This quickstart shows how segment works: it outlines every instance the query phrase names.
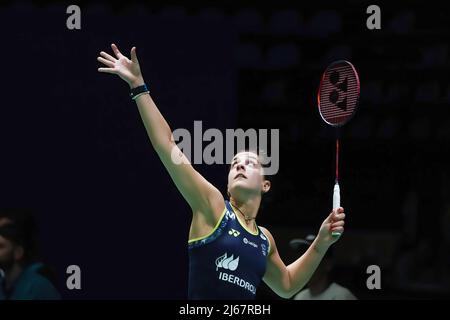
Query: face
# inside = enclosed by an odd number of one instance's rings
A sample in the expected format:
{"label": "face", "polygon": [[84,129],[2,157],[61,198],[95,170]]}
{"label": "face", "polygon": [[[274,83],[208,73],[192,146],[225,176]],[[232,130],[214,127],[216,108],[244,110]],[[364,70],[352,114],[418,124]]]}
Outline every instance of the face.
{"label": "face", "polygon": [[2,236],[0,236],[0,268],[6,271],[9,269],[14,265],[15,261],[15,249],[13,243],[7,239]]}
{"label": "face", "polygon": [[232,160],[228,177],[228,191],[233,198],[240,198],[247,195],[248,196],[255,195],[267,192],[270,188],[270,182],[264,179],[263,170],[256,154],[252,152],[241,152],[236,154]]}
{"label": "face", "polygon": [[0,217],[0,227],[5,225],[8,224],[12,223],[12,222],[9,218],[5,217]]}
{"label": "face", "polygon": [[[19,247],[9,240],[0,235],[0,269],[6,271],[10,269],[22,254],[22,247]],[[0,227],[12,223],[11,219],[4,217],[0,217]]]}

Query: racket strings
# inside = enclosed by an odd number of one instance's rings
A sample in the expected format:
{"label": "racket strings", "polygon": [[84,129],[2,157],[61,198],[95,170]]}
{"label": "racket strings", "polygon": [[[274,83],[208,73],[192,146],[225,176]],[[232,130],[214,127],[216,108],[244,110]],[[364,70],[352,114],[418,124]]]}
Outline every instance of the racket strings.
{"label": "racket strings", "polygon": [[356,110],[359,98],[359,78],[353,66],[347,61],[339,61],[330,65],[323,74],[320,85],[318,95],[318,103],[320,114],[325,122],[333,126],[341,126],[350,120],[354,114]]}

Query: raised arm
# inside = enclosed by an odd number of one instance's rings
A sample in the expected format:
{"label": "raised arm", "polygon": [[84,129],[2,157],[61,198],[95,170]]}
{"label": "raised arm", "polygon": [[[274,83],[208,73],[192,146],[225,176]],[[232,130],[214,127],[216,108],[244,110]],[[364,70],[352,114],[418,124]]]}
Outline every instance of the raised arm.
{"label": "raised arm", "polygon": [[280,257],[273,236],[265,229],[263,229],[269,239],[271,248],[269,253],[267,267],[263,280],[276,294],[286,299],[290,298],[304,287],[308,282],[317,268],[326,252],[331,245],[339,239],[332,236],[332,232],[337,231],[342,233],[344,229],[344,221],[345,215],[342,207],[332,211],[322,224],[318,235],[305,253],[290,265],[286,266]]}
{"label": "raised arm", "polygon": [[[220,192],[192,167],[187,158],[178,147],[174,141],[171,129],[149,94],[142,94],[135,99],[140,114],[150,140],[154,148],[178,189],[189,204],[194,214],[201,214],[205,216],[207,222],[215,224],[223,210],[224,204],[223,197]],[[145,84],[137,57],[135,46],[131,50],[131,60],[121,53],[115,44],[111,45],[115,58],[104,51],[100,52],[101,57],[96,58],[107,67],[98,68],[99,72],[115,74],[127,82],[131,89]]]}

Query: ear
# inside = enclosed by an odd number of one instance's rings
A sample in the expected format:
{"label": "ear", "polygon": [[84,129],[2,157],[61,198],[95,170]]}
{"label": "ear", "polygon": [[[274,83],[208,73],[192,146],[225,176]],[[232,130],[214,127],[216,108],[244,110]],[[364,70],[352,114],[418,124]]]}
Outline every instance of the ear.
{"label": "ear", "polygon": [[263,181],[262,192],[264,194],[266,193],[270,190],[271,186],[271,182],[269,180],[265,180]]}
{"label": "ear", "polygon": [[22,246],[18,245],[19,246],[15,246],[14,251],[14,257],[15,261],[21,261],[23,259],[24,255],[24,250]]}

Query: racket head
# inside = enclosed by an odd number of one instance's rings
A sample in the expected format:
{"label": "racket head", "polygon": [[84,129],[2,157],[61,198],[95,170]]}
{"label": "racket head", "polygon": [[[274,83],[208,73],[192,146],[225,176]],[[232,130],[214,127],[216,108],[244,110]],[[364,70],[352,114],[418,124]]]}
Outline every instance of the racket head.
{"label": "racket head", "polygon": [[328,124],[334,127],[338,127],[342,126],[352,119],[358,107],[360,91],[360,83],[358,74],[355,68],[349,61],[343,60],[339,60],[330,64],[324,72],[322,76],[317,96],[319,113],[324,121]]}

